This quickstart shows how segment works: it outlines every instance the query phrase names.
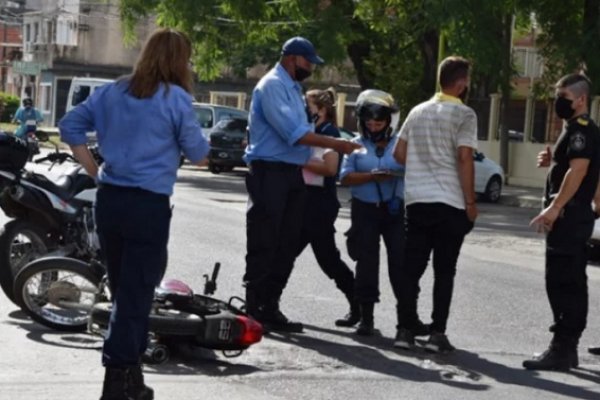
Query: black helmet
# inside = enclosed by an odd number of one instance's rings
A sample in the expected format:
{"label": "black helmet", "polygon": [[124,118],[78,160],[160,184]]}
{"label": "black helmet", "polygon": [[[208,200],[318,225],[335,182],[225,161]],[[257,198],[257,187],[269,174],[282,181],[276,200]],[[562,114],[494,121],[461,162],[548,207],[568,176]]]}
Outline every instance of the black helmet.
{"label": "black helmet", "polygon": [[[391,115],[399,111],[392,95],[383,91],[375,89],[369,89],[361,92],[357,98],[355,111],[358,119],[358,129],[361,134],[370,136],[377,135],[378,139],[371,138],[376,141],[386,137],[391,133]],[[371,119],[387,121],[387,126],[380,132],[368,132],[365,122]]]}
{"label": "black helmet", "polygon": [[22,102],[23,106],[33,106],[33,102],[31,98],[25,98]]}

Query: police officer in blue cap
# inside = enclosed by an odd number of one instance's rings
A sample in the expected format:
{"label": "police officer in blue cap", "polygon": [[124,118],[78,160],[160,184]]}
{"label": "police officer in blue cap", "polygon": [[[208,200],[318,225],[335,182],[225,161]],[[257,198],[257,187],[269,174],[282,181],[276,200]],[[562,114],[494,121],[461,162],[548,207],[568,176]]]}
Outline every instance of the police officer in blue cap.
{"label": "police officer in blue cap", "polygon": [[347,155],[361,146],[351,142],[314,133],[314,127],[308,118],[301,82],[310,76],[315,66],[325,62],[318,56],[312,43],[303,37],[293,37],[283,44],[280,61],[257,84],[253,92],[249,118],[249,134],[245,157],[249,172],[246,177],[246,185],[249,196],[247,214],[247,248],[245,276],[247,311],[269,330],[296,332],[302,332],[302,323],[292,322],[279,310],[279,300],[292,269],[300,236],[305,197],[305,186],[302,175],[302,166],[307,163],[311,153],[310,146],[330,148]]}

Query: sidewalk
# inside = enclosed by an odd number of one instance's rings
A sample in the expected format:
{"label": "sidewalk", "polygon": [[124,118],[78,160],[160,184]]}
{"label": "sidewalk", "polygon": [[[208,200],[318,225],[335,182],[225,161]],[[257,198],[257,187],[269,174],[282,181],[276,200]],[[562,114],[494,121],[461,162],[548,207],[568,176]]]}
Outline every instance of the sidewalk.
{"label": "sidewalk", "polygon": [[507,185],[502,188],[502,194],[498,203],[504,205],[528,208],[541,208],[541,200],[543,193],[543,188],[537,188]]}

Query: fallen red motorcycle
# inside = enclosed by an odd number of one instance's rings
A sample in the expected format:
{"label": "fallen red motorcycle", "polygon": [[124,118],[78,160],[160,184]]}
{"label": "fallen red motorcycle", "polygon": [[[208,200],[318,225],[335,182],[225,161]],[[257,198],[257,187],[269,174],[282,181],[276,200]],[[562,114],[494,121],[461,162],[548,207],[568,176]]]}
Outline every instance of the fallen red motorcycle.
{"label": "fallen red motorcycle", "polygon": [[[261,324],[242,311],[244,301],[238,297],[232,297],[226,302],[213,297],[220,265],[216,263],[211,276],[205,275],[204,294],[195,294],[191,288],[183,282],[171,279],[163,280],[156,290],[149,323],[150,336],[147,354],[147,362],[162,363],[169,358],[170,344],[186,345],[221,351],[228,357],[240,355],[246,348],[262,340],[263,330]],[[92,333],[101,333],[107,328],[112,308],[103,265],[95,260],[89,263],[68,257],[48,257],[33,261],[25,266],[16,277],[14,287],[15,301],[34,320],[53,329],[74,332],[87,330]],[[240,307],[235,307],[234,302],[240,302]]]}

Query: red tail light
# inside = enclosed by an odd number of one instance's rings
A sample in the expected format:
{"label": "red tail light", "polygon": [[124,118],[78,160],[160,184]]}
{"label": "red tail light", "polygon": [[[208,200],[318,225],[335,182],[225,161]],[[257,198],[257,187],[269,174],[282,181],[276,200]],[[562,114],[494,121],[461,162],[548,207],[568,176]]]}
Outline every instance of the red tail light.
{"label": "red tail light", "polygon": [[242,333],[239,339],[239,344],[246,346],[249,346],[260,341],[263,335],[263,329],[261,324],[255,320],[251,318],[244,316],[237,316],[236,319],[242,326]]}

